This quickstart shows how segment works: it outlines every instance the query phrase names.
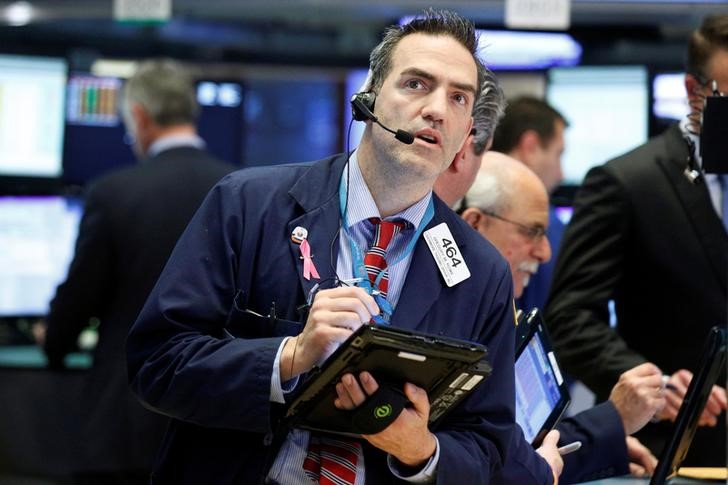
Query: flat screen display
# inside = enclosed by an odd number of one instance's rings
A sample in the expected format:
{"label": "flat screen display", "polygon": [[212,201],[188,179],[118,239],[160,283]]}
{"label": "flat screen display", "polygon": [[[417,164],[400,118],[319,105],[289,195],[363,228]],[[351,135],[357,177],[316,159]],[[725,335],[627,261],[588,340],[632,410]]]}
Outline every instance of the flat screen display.
{"label": "flat screen display", "polygon": [[0,176],[39,177],[59,177],[62,173],[62,159],[64,124],[64,102],[66,85],[67,67],[65,60],[58,58],[0,55]]}
{"label": "flat screen display", "polygon": [[645,142],[648,137],[649,106],[648,91],[648,73],[644,66],[580,66],[569,68],[554,68],[549,70],[546,92],[547,101],[565,116],[570,125],[565,134],[565,149],[562,160],[565,185],[580,185],[588,170],[630,150]]}
{"label": "flat screen display", "polygon": [[532,443],[557,408],[561,399],[560,385],[563,381],[556,365],[551,363],[553,352],[548,354],[536,332],[518,357],[515,365],[516,387],[516,421],[521,427],[528,442]]}
{"label": "flat screen display", "polygon": [[19,317],[42,316],[48,312],[49,304],[54,295],[57,285],[65,279],[74,251],[75,242],[82,213],[82,203],[80,199],[57,196],[1,196],[0,201],[0,277],[0,317]]}
{"label": "flat screen display", "polygon": [[657,118],[665,120],[673,120],[677,121],[681,120],[687,116],[689,112],[689,108],[685,84],[685,73],[659,73],[654,76],[652,83],[653,92],[652,109],[653,115]]}

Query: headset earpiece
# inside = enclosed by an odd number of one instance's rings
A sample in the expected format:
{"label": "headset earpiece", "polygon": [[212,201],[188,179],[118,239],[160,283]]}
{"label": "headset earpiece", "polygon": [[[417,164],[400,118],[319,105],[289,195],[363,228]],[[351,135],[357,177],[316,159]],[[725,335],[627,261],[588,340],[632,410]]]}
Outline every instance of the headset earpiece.
{"label": "headset earpiece", "polygon": [[357,121],[376,120],[376,118],[373,112],[376,95],[372,92],[361,92],[353,95],[350,101],[353,119]]}

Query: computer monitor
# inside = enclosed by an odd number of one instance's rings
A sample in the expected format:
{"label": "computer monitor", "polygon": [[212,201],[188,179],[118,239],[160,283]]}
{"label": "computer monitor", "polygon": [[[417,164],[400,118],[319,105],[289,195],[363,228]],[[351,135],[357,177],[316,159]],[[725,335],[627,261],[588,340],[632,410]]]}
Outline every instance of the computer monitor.
{"label": "computer monitor", "polygon": [[209,152],[216,157],[237,166],[242,164],[244,140],[244,92],[243,85],[236,81],[202,80],[197,83],[197,99],[200,106],[200,113],[197,122],[198,133],[205,141]]}
{"label": "computer monitor", "polygon": [[648,137],[648,74],[645,66],[580,66],[569,68],[554,68],[549,71],[546,92],[547,101],[565,116],[570,125],[565,134],[565,151],[562,158],[565,185],[580,185],[588,170],[630,150],[645,142]]}
{"label": "computer monitor", "polygon": [[[64,179],[66,183],[82,185],[111,171],[136,164],[136,159],[120,111],[122,79],[108,76],[97,76],[86,73],[75,73],[70,76],[68,87],[68,105],[66,111],[66,134],[64,154]],[[244,112],[242,83],[233,81],[202,80],[197,83],[197,98],[200,109],[197,125],[198,133],[205,140],[209,153],[234,165],[240,165],[242,156]]]}
{"label": "computer monitor", "polygon": [[64,123],[64,93],[66,85],[67,67],[65,60],[60,58],[0,55],[0,176],[56,178],[62,174],[62,158]]}
{"label": "computer monitor", "polygon": [[113,170],[132,165],[135,160],[120,113],[121,88],[124,82],[119,78],[104,76],[97,76],[87,73],[73,73],[69,78],[67,89],[66,130],[64,152],[64,181],[68,184],[83,185],[89,181]]}
{"label": "computer monitor", "polygon": [[77,198],[53,195],[49,196],[0,196],[0,270],[0,317],[38,317],[47,314],[50,302],[55,293],[56,286],[66,278],[69,263],[73,257],[75,243],[82,212],[82,201]]}
{"label": "computer monitor", "polygon": [[272,165],[281,163],[309,161],[324,158],[340,150],[341,97],[340,82],[322,73],[299,79],[284,79],[276,77],[250,79],[246,83],[243,165],[248,166]]}
{"label": "computer monitor", "polygon": [[689,112],[689,107],[685,85],[685,74],[680,72],[672,72],[668,73],[659,73],[655,74],[652,80],[652,113],[655,118],[662,120],[679,121],[686,117]]}

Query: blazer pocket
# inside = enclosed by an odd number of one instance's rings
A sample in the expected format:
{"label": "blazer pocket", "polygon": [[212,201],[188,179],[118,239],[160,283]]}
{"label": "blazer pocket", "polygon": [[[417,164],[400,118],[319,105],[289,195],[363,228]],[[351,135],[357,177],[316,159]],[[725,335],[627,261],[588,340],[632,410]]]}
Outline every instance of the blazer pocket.
{"label": "blazer pocket", "polygon": [[231,336],[239,338],[262,338],[271,337],[294,336],[299,334],[304,326],[301,323],[294,321],[256,314],[256,313],[249,310],[241,310],[233,306],[228,316],[228,320],[226,326],[226,330]]}

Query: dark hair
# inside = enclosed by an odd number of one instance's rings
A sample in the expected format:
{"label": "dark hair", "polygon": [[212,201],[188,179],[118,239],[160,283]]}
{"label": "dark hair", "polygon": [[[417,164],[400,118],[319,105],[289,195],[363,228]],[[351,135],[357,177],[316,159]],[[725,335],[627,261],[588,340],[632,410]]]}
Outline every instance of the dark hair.
{"label": "dark hair", "polygon": [[506,105],[504,95],[496,77],[493,72],[486,68],[485,71],[485,79],[481,87],[481,94],[475,101],[472,114],[473,118],[473,128],[476,130],[472,144],[473,152],[477,155],[482,154],[486,149],[488,141],[493,137],[493,133],[499,120],[502,116]]}
{"label": "dark hair", "polygon": [[686,72],[696,77],[701,84],[705,84],[710,80],[706,71],[707,65],[711,57],[717,49],[724,49],[728,50],[728,14],[715,14],[705,17],[700,28],[694,31],[689,39],[688,46]]}
{"label": "dark hair", "polygon": [[422,14],[403,26],[394,25],[386,29],[382,40],[372,51],[370,55],[370,68],[372,76],[370,85],[373,90],[378,91],[391,69],[393,52],[398,43],[406,36],[417,33],[436,35],[444,35],[452,37],[467,49],[471,54],[476,65],[477,73],[476,100],[479,96],[481,87],[485,77],[485,66],[477,54],[478,40],[473,23],[456,13],[450,11],[428,8]]}
{"label": "dark hair", "polygon": [[125,105],[127,109],[132,101],[141,104],[155,122],[161,126],[171,126],[181,124],[194,123],[199,110],[193,82],[187,71],[177,62],[167,59],[146,60],[140,64],[132,77],[125,83],[124,90]]}
{"label": "dark hair", "polygon": [[556,121],[560,120],[566,126],[569,126],[564,116],[546,102],[536,98],[525,96],[509,102],[504,114],[496,129],[492,149],[502,153],[508,153],[517,146],[522,135],[529,130],[535,131],[541,140],[542,146],[548,144],[554,136]]}

